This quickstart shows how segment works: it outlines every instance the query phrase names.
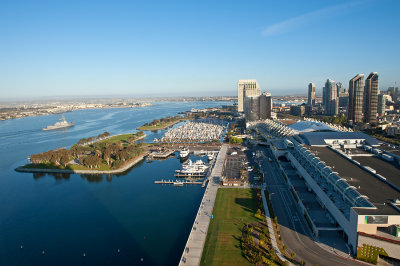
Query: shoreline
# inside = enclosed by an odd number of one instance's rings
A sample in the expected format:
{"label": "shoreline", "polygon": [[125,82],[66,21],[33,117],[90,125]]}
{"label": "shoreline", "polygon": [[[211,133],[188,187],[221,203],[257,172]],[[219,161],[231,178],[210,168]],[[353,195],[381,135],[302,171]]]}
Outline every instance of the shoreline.
{"label": "shoreline", "polygon": [[66,113],[83,110],[94,110],[109,109],[128,108],[126,109],[135,108],[140,108],[153,106],[153,104],[148,105],[128,106],[113,106],[95,107],[79,108],[68,110],[56,112],[39,113],[35,114],[20,115],[20,116],[5,118],[6,119],[0,118],[0,121],[6,121],[11,120],[24,118],[41,116],[56,115],[62,115]]}
{"label": "shoreline", "polygon": [[130,169],[132,167],[140,162],[145,159],[145,158],[149,153],[147,150],[145,153],[127,162],[121,167],[117,169],[111,170],[81,170],[59,169],[51,169],[29,168],[24,168],[26,165],[18,167],[14,170],[17,172],[28,173],[54,173],[75,174],[115,174],[123,172]]}

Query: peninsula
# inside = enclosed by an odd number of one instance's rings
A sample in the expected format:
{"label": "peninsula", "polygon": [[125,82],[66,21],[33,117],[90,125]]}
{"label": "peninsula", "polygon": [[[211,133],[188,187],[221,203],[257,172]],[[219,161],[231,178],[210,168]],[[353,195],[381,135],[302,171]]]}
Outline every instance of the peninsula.
{"label": "peninsula", "polygon": [[95,137],[85,138],[81,139],[69,149],[58,149],[31,155],[30,158],[31,163],[25,165],[17,168],[16,171],[25,172],[46,172],[100,174],[101,173],[116,173],[125,171],[140,161],[148,154],[145,143],[137,143],[138,140],[142,139],[146,136],[143,132],[122,134],[111,136],[107,131]]}

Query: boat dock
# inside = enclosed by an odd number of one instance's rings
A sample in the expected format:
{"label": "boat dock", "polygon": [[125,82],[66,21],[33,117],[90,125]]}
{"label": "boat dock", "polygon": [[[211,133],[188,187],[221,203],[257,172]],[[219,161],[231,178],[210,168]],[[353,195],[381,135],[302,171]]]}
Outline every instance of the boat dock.
{"label": "boat dock", "polygon": [[174,174],[175,177],[179,177],[183,178],[187,177],[196,178],[201,178],[205,177],[206,174],[204,173],[205,174],[191,173],[178,173]]}
{"label": "boat dock", "polygon": [[219,178],[222,174],[223,167],[226,155],[229,145],[224,144],[221,149],[217,157],[215,164],[209,177],[208,178],[209,182],[206,189],[201,203],[199,208],[194,222],[189,236],[182,255],[181,259],[179,263],[180,266],[186,265],[195,266],[199,265],[200,263],[209,225],[211,218],[215,200],[217,192],[219,185]]}
{"label": "boat dock", "polygon": [[174,180],[161,180],[159,181],[154,181],[155,184],[174,184],[178,183],[189,184],[202,184],[202,182],[198,181],[192,181],[184,180],[186,181]]}
{"label": "boat dock", "polygon": [[160,152],[154,151],[149,154],[149,157],[152,158],[159,158],[164,159],[170,156],[175,153],[175,150],[166,150],[168,151]]}

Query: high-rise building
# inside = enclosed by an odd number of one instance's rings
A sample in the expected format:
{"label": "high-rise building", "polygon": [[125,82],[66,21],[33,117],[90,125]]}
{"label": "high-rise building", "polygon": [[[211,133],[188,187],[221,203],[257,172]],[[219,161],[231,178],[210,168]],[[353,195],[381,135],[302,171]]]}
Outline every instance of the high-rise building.
{"label": "high-rise building", "polygon": [[325,94],[326,100],[325,98],[326,103],[325,108],[325,114],[330,116],[337,115],[338,113],[338,108],[337,89],[336,84],[333,80],[329,79],[328,78],[325,84]]}
{"label": "high-rise building", "polygon": [[265,91],[262,95],[258,96],[246,96],[244,102],[244,112],[246,121],[250,121],[263,120],[271,118],[272,106],[272,98],[270,93],[266,92]]}
{"label": "high-rise building", "polygon": [[246,121],[254,121],[259,120],[260,114],[260,96],[246,96],[244,100],[244,112]]}
{"label": "high-rise building", "polygon": [[368,76],[365,81],[364,94],[364,111],[363,109],[364,117],[364,121],[365,123],[376,124],[377,122],[377,116],[378,96],[378,92],[379,88],[378,83],[378,76],[377,72],[373,72],[368,75]]}
{"label": "high-rise building", "polygon": [[268,92],[264,92],[260,97],[260,119],[262,120],[271,118],[272,106],[272,98],[270,93]]}
{"label": "high-rise building", "polygon": [[384,94],[379,94],[378,97],[378,103],[377,110],[378,116],[382,117],[383,116],[385,115],[386,107],[386,99]]}
{"label": "high-rise building", "polygon": [[322,89],[322,105],[325,109],[327,105],[327,95],[328,97],[327,93],[327,89],[328,88],[324,87]]}
{"label": "high-rise building", "polygon": [[388,91],[388,93],[392,98],[393,102],[396,102],[397,101],[399,96],[398,87],[389,87],[387,93]]}
{"label": "high-rise building", "polygon": [[310,106],[314,106],[315,104],[315,84],[313,83],[309,83],[308,88],[308,105]]}
{"label": "high-rise building", "polygon": [[348,120],[353,122],[354,123],[364,122],[363,121],[363,96],[364,78],[364,74],[359,74],[352,78],[349,82],[349,93],[348,114]]}
{"label": "high-rise building", "polygon": [[337,95],[340,95],[340,93],[346,93],[346,89],[341,82],[337,82],[336,84],[337,90]]}
{"label": "high-rise building", "polygon": [[244,112],[244,100],[246,96],[259,96],[261,95],[261,91],[260,87],[258,83],[255,79],[250,79],[248,80],[239,80],[238,83],[238,112]]}

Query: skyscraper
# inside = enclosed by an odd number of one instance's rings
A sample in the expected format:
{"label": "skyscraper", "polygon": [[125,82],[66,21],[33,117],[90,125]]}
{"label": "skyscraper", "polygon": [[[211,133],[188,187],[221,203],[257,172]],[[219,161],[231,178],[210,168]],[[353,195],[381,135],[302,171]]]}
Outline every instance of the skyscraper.
{"label": "skyscraper", "polygon": [[382,116],[381,117],[385,115],[386,107],[386,97],[384,97],[388,95],[380,94],[378,96],[378,106],[377,108],[378,116]]}
{"label": "skyscraper", "polygon": [[238,85],[238,112],[244,112],[244,100],[246,96],[259,96],[261,95],[261,91],[260,87],[258,83],[255,79],[250,79],[248,80],[239,80]]}
{"label": "skyscraper", "polygon": [[313,83],[309,83],[308,88],[308,105],[310,106],[314,106],[315,104],[315,84]]}
{"label": "skyscraper", "polygon": [[388,89],[388,93],[392,98],[393,101],[396,102],[398,98],[399,94],[398,91],[398,87],[389,87]]}
{"label": "skyscraper", "polygon": [[378,76],[377,72],[374,72],[370,73],[365,81],[364,94],[364,111],[363,109],[364,117],[364,121],[365,123],[376,124],[377,122],[377,116],[378,96],[378,92],[379,88],[378,83]]}
{"label": "skyscraper", "polygon": [[270,93],[268,92],[264,92],[260,97],[260,119],[262,120],[271,118],[272,106],[272,98]]}
{"label": "skyscraper", "polygon": [[340,93],[345,93],[346,91],[346,89],[341,82],[337,82],[336,84],[337,88],[337,94],[339,97]]}
{"label": "skyscraper", "polygon": [[359,74],[352,78],[349,82],[349,93],[348,114],[348,120],[353,122],[354,123],[363,122],[363,96],[364,78],[364,74]]}
{"label": "skyscraper", "polygon": [[272,101],[271,94],[265,91],[262,95],[258,96],[246,96],[244,100],[244,112],[246,121],[250,121],[263,120],[270,118],[271,118],[272,105]]}
{"label": "skyscraper", "polygon": [[326,100],[325,98],[326,103],[325,108],[325,114],[333,116],[338,114],[338,108],[337,89],[336,84],[333,80],[329,79],[328,78],[325,84],[325,94]]}

